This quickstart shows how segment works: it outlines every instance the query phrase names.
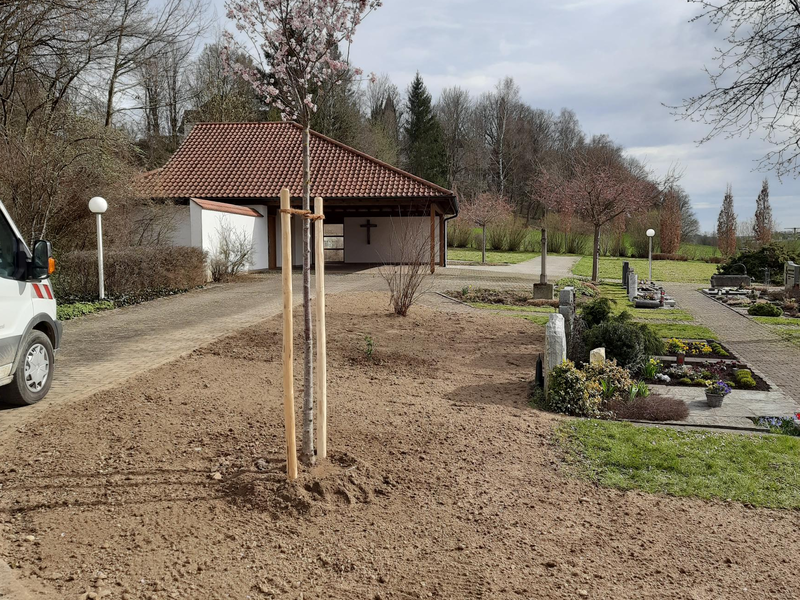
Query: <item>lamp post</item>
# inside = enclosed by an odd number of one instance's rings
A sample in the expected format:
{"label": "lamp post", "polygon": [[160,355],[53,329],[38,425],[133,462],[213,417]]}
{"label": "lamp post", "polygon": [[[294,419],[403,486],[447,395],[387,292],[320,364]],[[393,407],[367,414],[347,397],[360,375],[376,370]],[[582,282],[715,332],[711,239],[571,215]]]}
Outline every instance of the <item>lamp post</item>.
{"label": "lamp post", "polygon": [[102,228],[102,214],[105,213],[108,207],[107,201],[101,197],[93,197],[89,202],[89,210],[96,215],[97,233],[98,266],[99,282],[99,297],[102,301],[105,297],[104,282],[103,255]]}
{"label": "lamp post", "polygon": [[652,267],[653,240],[656,232],[652,229],[648,229],[646,233],[649,239],[649,282],[653,282]]}

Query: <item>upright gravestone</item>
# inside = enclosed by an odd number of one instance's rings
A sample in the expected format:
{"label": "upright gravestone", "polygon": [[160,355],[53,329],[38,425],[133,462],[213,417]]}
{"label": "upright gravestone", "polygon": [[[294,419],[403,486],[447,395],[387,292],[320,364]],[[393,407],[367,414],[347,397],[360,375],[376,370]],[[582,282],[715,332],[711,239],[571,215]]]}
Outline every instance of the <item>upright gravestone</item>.
{"label": "upright gravestone", "polygon": [[800,286],[800,265],[790,261],[785,266],[785,286],[787,291],[799,288]]}
{"label": "upright gravestone", "polygon": [[623,287],[625,287],[627,292],[627,286],[628,276],[630,269],[630,261],[623,261],[622,266],[622,277]]}
{"label": "upright gravestone", "polygon": [[567,345],[564,318],[561,314],[551,314],[548,322],[546,326],[545,351],[544,360],[544,375],[545,391],[548,392],[551,371],[556,367],[561,365],[567,359]]}
{"label": "upright gravestone", "polygon": [[630,301],[634,301],[637,295],[638,291],[638,277],[632,269],[629,274],[628,295]]}
{"label": "upright gravestone", "polygon": [[564,317],[565,323],[565,334],[568,341],[571,337],[576,309],[575,300],[575,288],[571,286],[567,286],[559,292],[559,313]]}
{"label": "upright gravestone", "polygon": [[590,365],[602,364],[606,361],[606,348],[598,348],[590,352]]}

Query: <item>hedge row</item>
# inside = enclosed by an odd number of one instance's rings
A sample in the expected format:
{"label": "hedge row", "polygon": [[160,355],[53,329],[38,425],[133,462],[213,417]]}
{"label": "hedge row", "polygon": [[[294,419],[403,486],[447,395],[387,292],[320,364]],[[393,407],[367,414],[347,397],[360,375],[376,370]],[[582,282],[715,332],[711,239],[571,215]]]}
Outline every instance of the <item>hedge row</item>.
{"label": "hedge row", "polygon": [[[155,297],[179,290],[186,290],[203,285],[206,280],[205,254],[198,247],[134,247],[108,249],[104,254],[105,289],[108,296],[124,304],[127,296],[133,301]],[[57,270],[53,277],[53,287],[58,300],[62,302],[91,301],[98,297],[98,274],[97,255],[95,251],[76,251],[60,255],[57,261]]]}

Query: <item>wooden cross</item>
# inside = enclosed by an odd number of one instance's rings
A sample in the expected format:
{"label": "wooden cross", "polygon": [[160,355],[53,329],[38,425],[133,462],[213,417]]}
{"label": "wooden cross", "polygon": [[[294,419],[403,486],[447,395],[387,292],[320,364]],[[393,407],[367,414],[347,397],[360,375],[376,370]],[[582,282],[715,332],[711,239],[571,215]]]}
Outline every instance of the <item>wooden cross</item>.
{"label": "wooden cross", "polygon": [[361,226],[359,227],[366,228],[367,232],[367,244],[370,245],[371,243],[371,229],[379,226],[376,224],[372,224],[370,219],[367,219],[366,224],[359,225]]}

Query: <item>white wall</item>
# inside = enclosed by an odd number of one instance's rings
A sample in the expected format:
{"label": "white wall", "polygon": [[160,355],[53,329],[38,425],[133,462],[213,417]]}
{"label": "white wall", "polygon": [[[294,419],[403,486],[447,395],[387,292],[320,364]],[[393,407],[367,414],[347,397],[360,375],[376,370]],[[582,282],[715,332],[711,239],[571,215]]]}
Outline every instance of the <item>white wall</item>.
{"label": "white wall", "polygon": [[[400,240],[411,239],[416,244],[424,244],[426,261],[430,259],[430,216],[426,217],[370,217],[370,222],[378,226],[371,229],[371,244],[367,244],[367,230],[360,225],[366,224],[367,217],[344,218],[345,252],[345,263],[364,263],[375,264],[400,262]],[[439,255],[439,218],[437,214],[435,237],[436,259],[438,265]]]}
{"label": "white wall", "polygon": [[147,230],[143,232],[144,236],[144,243],[156,242],[156,238],[161,238],[161,242],[175,246],[192,246],[190,214],[190,207],[185,205],[156,205],[136,208],[132,212],[133,224],[138,237],[147,224]]}
{"label": "white wall", "polygon": [[[303,219],[297,216],[292,216],[292,263],[294,267],[302,267],[302,225]],[[282,237],[281,216],[279,212],[276,217],[276,260],[277,270],[281,270],[282,258]],[[312,251],[312,261],[313,259],[313,249]]]}
{"label": "white wall", "polygon": [[[220,212],[201,209],[197,204],[191,202],[192,241],[194,245],[200,246],[212,258],[218,249],[220,224],[226,221],[236,230],[253,240],[255,250],[252,261],[247,270],[266,270],[268,266],[268,229],[266,216],[261,218]],[[250,207],[261,213],[265,213],[267,209],[263,207]],[[195,240],[199,240],[200,244],[194,244]]]}

